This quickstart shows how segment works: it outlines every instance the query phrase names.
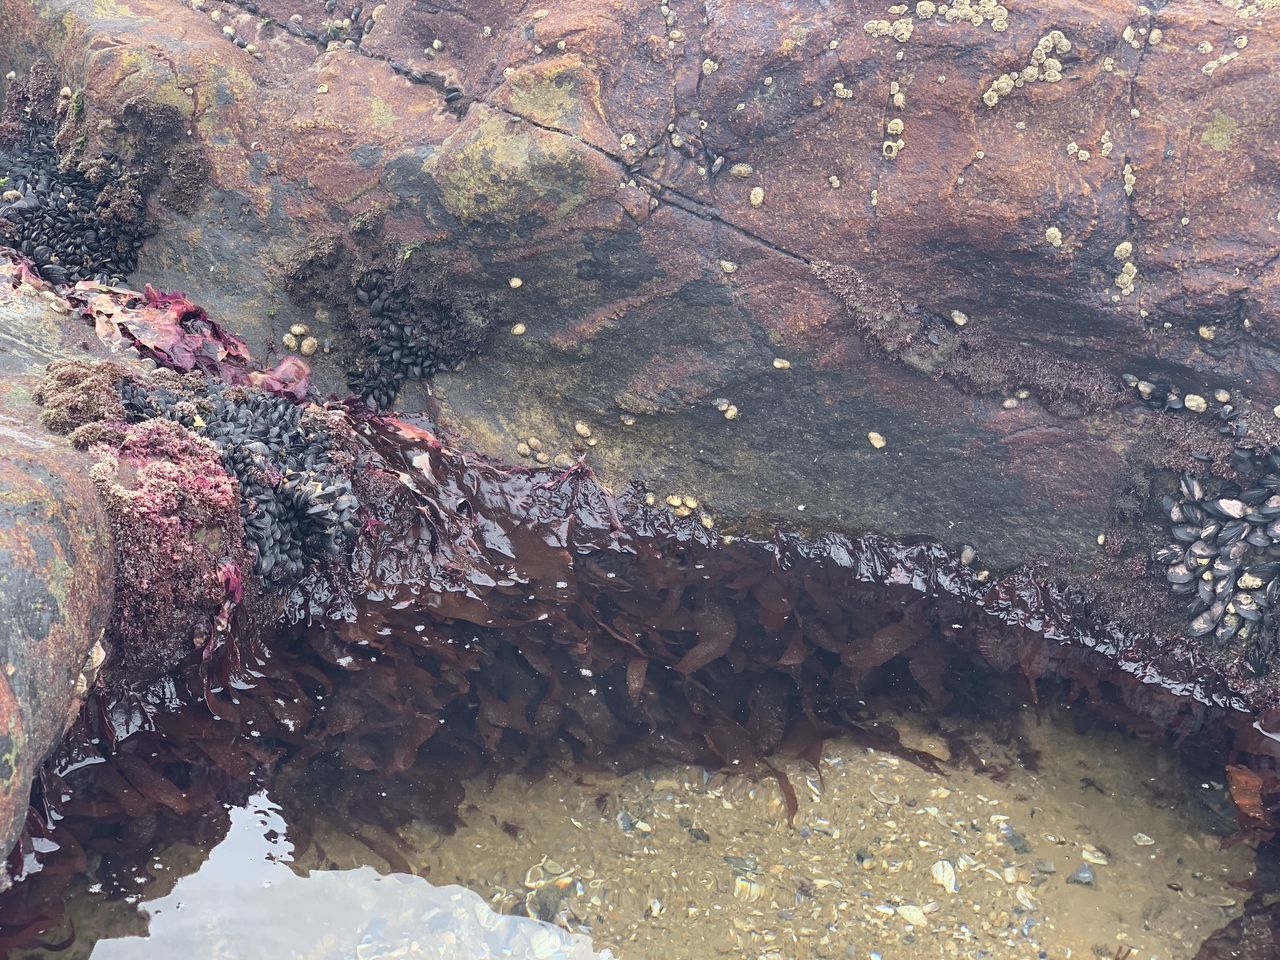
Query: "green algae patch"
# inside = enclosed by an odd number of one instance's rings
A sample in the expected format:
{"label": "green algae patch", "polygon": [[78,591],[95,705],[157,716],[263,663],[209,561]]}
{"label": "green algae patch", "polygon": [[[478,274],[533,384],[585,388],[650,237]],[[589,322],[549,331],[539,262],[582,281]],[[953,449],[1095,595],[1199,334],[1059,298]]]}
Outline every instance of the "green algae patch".
{"label": "green algae patch", "polygon": [[562,220],[572,215],[586,202],[591,176],[584,146],[579,140],[525,123],[513,123],[506,117],[494,115],[449,139],[441,151],[424,162],[422,170],[437,183],[444,208],[463,221],[511,225],[532,214],[549,221]]}
{"label": "green algae patch", "polygon": [[[581,115],[580,90],[584,80],[579,71],[580,64],[562,64],[550,70],[522,73],[512,78],[509,97],[511,110],[536,123],[558,127],[575,127]],[[597,81],[595,93],[599,95]]]}
{"label": "green algae patch", "polygon": [[370,98],[369,107],[369,116],[374,126],[385,134],[395,130],[397,123],[396,115],[382,98],[375,95]]}
{"label": "green algae patch", "polygon": [[1230,150],[1239,125],[1235,119],[1219,110],[1215,110],[1214,116],[1201,135],[1200,142],[1210,145],[1215,151],[1222,152]]}

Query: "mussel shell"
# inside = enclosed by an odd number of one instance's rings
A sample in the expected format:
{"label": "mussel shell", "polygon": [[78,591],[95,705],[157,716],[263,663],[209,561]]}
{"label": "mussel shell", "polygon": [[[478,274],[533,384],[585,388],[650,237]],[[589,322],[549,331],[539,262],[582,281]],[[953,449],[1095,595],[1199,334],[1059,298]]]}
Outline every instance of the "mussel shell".
{"label": "mussel shell", "polygon": [[1261,563],[1249,565],[1245,570],[1246,573],[1259,579],[1265,582],[1273,580],[1280,572],[1280,561],[1269,561]]}
{"label": "mussel shell", "polygon": [[1175,563],[1169,567],[1166,573],[1166,578],[1169,583],[1174,584],[1182,584],[1189,583],[1196,578],[1197,574],[1187,567],[1185,563]]}
{"label": "mussel shell", "polygon": [[1250,551],[1250,544],[1242,540],[1227,543],[1221,550],[1221,556],[1226,560],[1232,562],[1240,562]]}
{"label": "mussel shell", "polygon": [[1188,629],[1189,635],[1196,637],[1207,635],[1215,629],[1225,607],[1223,603],[1216,603],[1191,620]]}
{"label": "mussel shell", "polygon": [[1241,620],[1238,618],[1223,618],[1217,625],[1215,631],[1215,637],[1219,643],[1223,643],[1232,638],[1240,628]]}
{"label": "mussel shell", "polygon": [[1201,559],[1213,559],[1219,552],[1217,547],[1203,540],[1197,540],[1188,548],[1188,552],[1194,557]]}
{"label": "mussel shell", "polygon": [[1215,578],[1220,578],[1228,576],[1233,576],[1239,563],[1237,562],[1231,562],[1220,557],[1214,560],[1210,568],[1212,573]]}
{"label": "mussel shell", "polygon": [[1204,509],[1213,515],[1228,519],[1241,519],[1248,511],[1247,505],[1241,500],[1223,497],[1203,502]]}
{"label": "mussel shell", "polygon": [[1241,540],[1246,536],[1250,529],[1249,524],[1242,520],[1232,520],[1223,524],[1218,536],[1219,543],[1231,544]]}

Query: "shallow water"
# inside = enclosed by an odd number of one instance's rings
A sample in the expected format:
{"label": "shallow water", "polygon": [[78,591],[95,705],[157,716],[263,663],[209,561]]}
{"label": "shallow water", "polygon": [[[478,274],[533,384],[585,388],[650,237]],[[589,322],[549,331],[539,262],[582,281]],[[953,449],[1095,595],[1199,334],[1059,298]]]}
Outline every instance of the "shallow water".
{"label": "shallow water", "polygon": [[[778,762],[800,805],[789,823],[781,784],[680,766],[653,767],[625,775],[563,770],[533,783],[512,775],[469,785],[460,828],[450,834],[419,816],[393,826],[334,817],[338,805],[308,777],[284,778],[232,813],[232,829],[210,853],[175,845],[157,853],[145,872],[88,878],[74,891],[68,910],[77,941],[57,956],[120,960],[175,956],[245,958],[580,957],[681,958],[1061,958],[1088,957],[1165,960],[1194,957],[1202,940],[1242,912],[1255,857],[1249,845],[1221,846],[1232,827],[1220,784],[1190,778],[1171,755],[1120,733],[1073,733],[1070,714],[1039,720],[1028,711],[986,722],[895,715],[880,709],[907,746],[939,761],[935,771],[848,739],[827,743],[820,773],[800,760]],[[367,787],[396,809],[413,809],[414,796],[388,796],[394,785]]]}

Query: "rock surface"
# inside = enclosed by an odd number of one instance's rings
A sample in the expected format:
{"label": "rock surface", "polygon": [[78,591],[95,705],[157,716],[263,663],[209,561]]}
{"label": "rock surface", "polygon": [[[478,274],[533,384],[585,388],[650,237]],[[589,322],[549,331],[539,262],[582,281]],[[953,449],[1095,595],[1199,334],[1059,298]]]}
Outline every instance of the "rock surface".
{"label": "rock surface", "polygon": [[[152,150],[145,117],[178,112],[186,124],[165,125],[173,162],[152,196],[155,231],[141,251],[138,279],[190,294],[271,364],[306,323],[317,386],[341,395],[365,352],[356,282],[375,269],[487,318],[490,341],[478,360],[401,394],[402,408],[431,410],[480,450],[511,461],[524,443],[551,460],[583,456],[614,486],[643,473],[656,493],[693,496],[731,530],[781,518],[790,526],[932,536],[998,569],[1038,561],[1057,571],[1114,571],[1120,512],[1141,528],[1130,539],[1160,540],[1146,488],[1152,468],[1182,470],[1201,451],[1224,473],[1231,446],[1214,429],[1226,404],[1252,410],[1246,441],[1266,448],[1280,437],[1272,409],[1280,399],[1280,74],[1280,3],[1202,5],[1178,0],[1154,11],[1107,0],[1010,10],[992,3],[836,6],[732,1],[708,7],[550,0],[542,7],[477,1],[458,11],[392,0],[345,22],[294,0],[100,3],[0,1],[16,69],[47,55],[84,103],[65,119],[58,143],[73,155]],[[1168,606],[1163,582],[1152,576],[1136,606],[1157,620]],[[1172,388],[1178,400],[1156,411],[1123,378],[1149,380],[1157,406]]]}
{"label": "rock surface", "polygon": [[87,473],[92,460],[38,425],[38,411],[30,395],[48,361],[86,351],[81,337],[62,333],[63,315],[49,308],[50,301],[30,290],[16,291],[0,276],[0,448],[0,673],[0,836],[6,849],[26,817],[33,774],[75,717],[86,685],[97,666],[90,655],[111,614],[113,581],[107,522]]}
{"label": "rock surface", "polygon": [[[123,105],[141,97],[181,109],[208,164],[208,186],[182,191],[189,214],[162,210],[138,274],[190,292],[267,357],[293,322],[306,322],[333,353],[316,353],[318,383],[339,392],[358,352],[347,318],[353,282],[367,267],[422,262],[462,295],[484,298],[497,327],[485,359],[439,380],[444,417],[482,449],[511,459],[519,440],[537,435],[550,455],[584,453],[615,484],[643,472],[659,487],[697,494],[723,517],[776,516],[816,526],[935,534],[999,564],[1059,555],[1089,563],[1131,473],[1124,462],[1147,425],[1132,393],[1113,395],[1126,371],[1205,397],[1225,387],[1269,410],[1280,397],[1275,355],[1280,317],[1279,37],[1276,4],[1170,4],[1154,11],[1107,0],[1009,10],[991,3],[902,7],[734,2],[698,9],[651,3],[468,4],[465,12],[394,1],[361,11],[352,28],[300,2],[75,4],[0,3],[25,55],[53,54],[88,105],[78,125],[90,152],[119,137]],[[323,284],[305,278],[283,297],[283,281],[320,235],[340,238]],[[588,447],[573,428],[585,420],[599,446]],[[297,33],[334,35],[327,51]],[[402,406],[425,403],[421,390],[405,390]],[[731,402],[740,415],[727,422],[715,400]]]}

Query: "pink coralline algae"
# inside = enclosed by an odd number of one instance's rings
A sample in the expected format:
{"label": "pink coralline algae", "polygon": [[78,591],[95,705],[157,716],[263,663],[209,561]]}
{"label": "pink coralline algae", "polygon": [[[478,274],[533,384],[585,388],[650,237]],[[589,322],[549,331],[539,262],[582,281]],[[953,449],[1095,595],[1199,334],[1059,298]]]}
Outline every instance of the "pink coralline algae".
{"label": "pink coralline algae", "polygon": [[214,641],[219,630],[224,630],[252,561],[246,548],[236,480],[224,469],[217,447],[170,421],[154,420],[130,426],[119,449],[96,447],[102,458],[90,473],[108,508],[114,534],[117,587],[117,600],[112,632],[122,672],[133,678],[159,676],[173,669],[194,647]]}

